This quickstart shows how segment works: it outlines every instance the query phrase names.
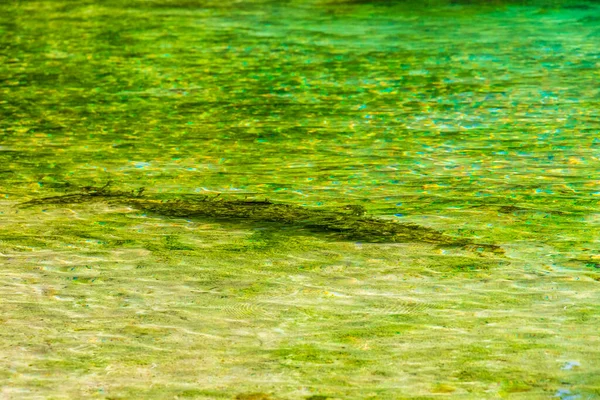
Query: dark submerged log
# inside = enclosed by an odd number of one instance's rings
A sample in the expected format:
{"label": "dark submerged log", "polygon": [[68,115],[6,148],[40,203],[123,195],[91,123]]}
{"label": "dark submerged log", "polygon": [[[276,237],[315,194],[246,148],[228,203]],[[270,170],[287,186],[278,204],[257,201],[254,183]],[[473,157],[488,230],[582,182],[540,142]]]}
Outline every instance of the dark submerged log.
{"label": "dark submerged log", "polygon": [[335,233],[343,239],[374,243],[398,243],[417,242],[437,244],[442,246],[459,247],[483,253],[504,254],[502,248],[496,245],[475,243],[467,239],[453,238],[439,231],[414,224],[398,222],[366,216],[366,211],[362,206],[351,205],[336,209],[318,209],[288,204],[274,203],[268,200],[225,200],[218,195],[214,197],[201,196],[172,200],[153,199],[143,196],[144,188],[131,192],[108,190],[108,184],[103,187],[85,187],[80,193],[42,198],[23,203],[22,207],[38,205],[57,204],[71,204],[98,201],[110,204],[123,205],[162,216],[188,218],[204,218],[241,221],[252,223],[268,222],[303,227],[311,231]]}

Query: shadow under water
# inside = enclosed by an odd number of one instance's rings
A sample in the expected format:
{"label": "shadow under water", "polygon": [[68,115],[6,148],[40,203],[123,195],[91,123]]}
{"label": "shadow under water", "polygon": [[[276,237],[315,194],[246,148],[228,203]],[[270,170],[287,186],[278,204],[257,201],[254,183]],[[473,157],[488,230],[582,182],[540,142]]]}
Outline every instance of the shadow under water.
{"label": "shadow under water", "polygon": [[36,199],[20,204],[20,207],[54,204],[71,204],[91,202],[102,202],[107,204],[124,205],[143,211],[163,216],[185,218],[203,218],[228,221],[242,221],[248,223],[275,223],[304,228],[316,233],[332,233],[344,240],[352,240],[370,243],[405,243],[412,242],[429,243],[447,247],[459,247],[480,253],[505,254],[499,245],[475,243],[469,239],[455,238],[433,229],[409,223],[400,223],[388,220],[375,218],[366,215],[366,211],[361,205],[349,205],[334,209],[317,209],[290,204],[274,203],[267,199],[261,200],[247,200],[223,199],[218,195],[213,197],[203,196],[185,196],[181,198],[166,200],[144,196],[144,188],[129,192],[108,189],[108,184],[103,187],[84,187],[80,193]]}

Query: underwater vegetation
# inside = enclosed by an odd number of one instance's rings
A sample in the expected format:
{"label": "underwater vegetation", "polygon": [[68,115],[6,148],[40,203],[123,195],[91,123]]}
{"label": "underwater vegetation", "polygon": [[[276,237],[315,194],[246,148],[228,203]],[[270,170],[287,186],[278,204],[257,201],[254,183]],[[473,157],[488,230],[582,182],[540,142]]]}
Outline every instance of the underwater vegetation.
{"label": "underwater vegetation", "polygon": [[430,228],[408,223],[403,223],[367,216],[364,207],[357,205],[348,205],[334,209],[318,209],[289,204],[274,203],[269,200],[223,199],[219,194],[215,196],[194,196],[165,200],[144,196],[144,188],[132,191],[109,190],[110,182],[102,187],[86,186],[79,193],[42,198],[22,203],[20,207],[53,204],[71,204],[95,201],[110,204],[126,205],[139,210],[163,216],[186,218],[208,218],[222,220],[232,220],[258,223],[265,222],[283,224],[305,228],[313,232],[323,232],[337,234],[338,238],[374,243],[396,243],[415,242],[428,243],[446,246],[457,246],[476,251],[503,254],[502,248],[496,245],[475,243],[467,239],[456,239]]}

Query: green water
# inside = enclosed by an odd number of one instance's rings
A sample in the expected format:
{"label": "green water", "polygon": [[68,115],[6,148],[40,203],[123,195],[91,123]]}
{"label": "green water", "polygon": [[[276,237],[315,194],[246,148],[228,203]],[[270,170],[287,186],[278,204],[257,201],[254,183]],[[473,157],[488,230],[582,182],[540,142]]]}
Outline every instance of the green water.
{"label": "green water", "polygon": [[[8,399],[130,398],[266,399],[533,398],[600,399],[600,174],[600,6],[592,2],[365,1],[35,0],[0,3],[0,397]],[[259,199],[325,209],[351,204],[364,206],[370,216],[418,224],[460,238],[502,246],[505,255],[490,256],[423,243],[375,244],[344,241],[287,228],[238,221],[170,218],[103,202],[19,209],[14,206],[28,200],[74,192],[85,186],[110,182],[121,191],[145,187],[150,196],[202,194]]]}

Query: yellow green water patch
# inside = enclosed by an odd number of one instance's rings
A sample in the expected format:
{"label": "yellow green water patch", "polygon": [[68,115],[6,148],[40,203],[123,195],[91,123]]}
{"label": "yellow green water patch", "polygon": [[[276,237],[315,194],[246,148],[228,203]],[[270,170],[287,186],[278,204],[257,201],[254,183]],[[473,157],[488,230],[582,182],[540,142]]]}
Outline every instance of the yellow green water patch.
{"label": "yellow green water patch", "polygon": [[[319,0],[219,2],[194,0],[116,1],[8,0],[0,3],[0,397],[10,399],[98,399],[165,398],[264,400],[555,398],[565,400],[600,398],[598,224],[600,152],[598,113],[598,5],[591,1],[339,1]],[[72,201],[22,208],[26,201],[65,196]],[[474,244],[496,246],[480,252]]]}

